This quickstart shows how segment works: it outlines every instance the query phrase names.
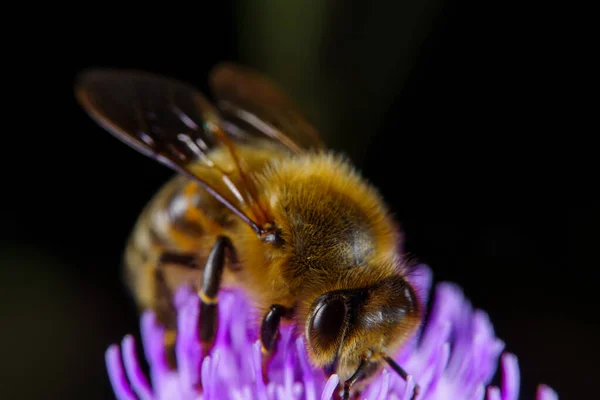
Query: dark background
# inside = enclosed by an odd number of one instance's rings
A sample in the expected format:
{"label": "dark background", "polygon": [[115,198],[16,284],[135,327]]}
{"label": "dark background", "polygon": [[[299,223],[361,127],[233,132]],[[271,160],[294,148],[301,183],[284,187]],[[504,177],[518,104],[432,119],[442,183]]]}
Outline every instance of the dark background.
{"label": "dark background", "polygon": [[166,4],[130,14],[119,7],[91,3],[68,11],[38,27],[36,44],[24,50],[28,59],[16,57],[9,64],[28,76],[7,119],[16,123],[17,146],[4,146],[8,189],[3,199],[0,250],[0,270],[3,359],[0,375],[5,398],[112,399],[103,359],[105,348],[130,332],[138,333],[137,315],[120,279],[120,262],[125,240],[141,208],[172,172],[128,148],[96,126],[76,105],[72,92],[73,76],[89,66],[135,67],[182,78],[205,90],[207,71],[218,61],[231,60],[257,67],[272,76],[296,98],[333,148],[348,152],[366,177],[379,187],[405,229],[408,251],[433,268],[436,280],[451,280],[461,285],[476,307],[487,310],[506,349],[520,357],[522,399],[532,399],[538,382],[553,386],[564,400],[590,394],[597,366],[599,328],[594,319],[597,310],[598,260],[595,250],[600,210],[590,174],[596,159],[588,157],[589,148],[575,136],[576,125],[563,125],[567,99],[556,90],[572,76],[557,69],[556,25],[544,24],[543,10],[456,1],[346,2],[216,2],[184,7]]}

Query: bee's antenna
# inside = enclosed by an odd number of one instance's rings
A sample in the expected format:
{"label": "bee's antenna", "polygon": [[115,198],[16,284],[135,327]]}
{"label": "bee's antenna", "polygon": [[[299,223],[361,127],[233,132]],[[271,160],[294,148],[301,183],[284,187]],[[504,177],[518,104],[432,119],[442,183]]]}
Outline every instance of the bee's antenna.
{"label": "bee's antenna", "polygon": [[[382,353],[381,356],[400,377],[407,382],[408,382],[408,375],[406,371],[394,361],[391,357],[384,353]],[[411,400],[415,400],[417,396],[420,392],[420,387],[417,383],[415,385],[411,399]]]}

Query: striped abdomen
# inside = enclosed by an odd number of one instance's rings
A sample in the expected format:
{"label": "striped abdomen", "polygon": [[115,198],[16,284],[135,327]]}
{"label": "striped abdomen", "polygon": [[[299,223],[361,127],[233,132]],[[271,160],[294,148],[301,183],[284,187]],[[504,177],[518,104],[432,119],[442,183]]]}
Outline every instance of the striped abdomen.
{"label": "striped abdomen", "polygon": [[196,284],[201,277],[201,270],[195,270],[172,264],[165,264],[159,267],[159,259],[165,253],[197,256],[197,265],[202,265],[213,245],[216,237],[222,230],[221,225],[228,217],[222,206],[193,182],[183,176],[177,176],[165,184],[145,208],[136,223],[127,245],[125,256],[126,280],[131,289],[140,308],[154,308],[162,322],[171,326],[172,301],[172,293],[182,282]]}

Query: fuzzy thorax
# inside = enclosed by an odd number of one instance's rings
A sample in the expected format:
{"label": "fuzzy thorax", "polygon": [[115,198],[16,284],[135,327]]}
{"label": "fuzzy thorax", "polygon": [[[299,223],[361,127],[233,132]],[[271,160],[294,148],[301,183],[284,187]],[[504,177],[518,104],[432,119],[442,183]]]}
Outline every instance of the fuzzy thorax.
{"label": "fuzzy thorax", "polygon": [[[277,244],[263,243],[254,235],[248,235],[243,243],[248,268],[261,268],[250,273],[254,279],[252,286],[260,299],[263,310],[275,303],[294,308],[298,332],[306,335],[309,354],[317,366],[329,365],[337,357],[343,371],[356,366],[360,357],[371,352],[386,351],[389,345],[395,346],[413,332],[420,318],[420,309],[412,306],[414,293],[405,279],[397,244],[399,240],[398,228],[376,190],[358,174],[344,158],[328,153],[309,153],[273,161],[255,178],[262,192],[261,203],[265,205],[281,239]],[[348,314],[341,320],[335,337],[324,345],[310,331],[307,325],[314,316],[318,298],[332,292],[349,290],[345,298],[349,305]]]}

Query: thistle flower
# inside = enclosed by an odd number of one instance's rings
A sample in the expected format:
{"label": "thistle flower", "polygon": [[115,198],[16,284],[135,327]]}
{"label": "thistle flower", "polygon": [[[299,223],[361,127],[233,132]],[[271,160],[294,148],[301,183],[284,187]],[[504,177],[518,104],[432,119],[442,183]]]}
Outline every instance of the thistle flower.
{"label": "thistle flower", "polygon": [[[326,378],[322,371],[311,366],[305,350],[303,338],[293,336],[291,327],[281,327],[279,349],[269,365],[269,383],[265,385],[262,379],[261,353],[257,327],[254,323],[248,300],[241,291],[223,291],[220,295],[219,330],[212,353],[204,357],[197,335],[199,300],[189,287],[181,287],[174,298],[178,312],[178,335],[176,345],[177,371],[170,370],[167,365],[163,343],[164,329],[156,322],[155,315],[149,310],[141,318],[142,343],[150,369],[150,383],[143,373],[136,354],[133,337],[129,334],[123,339],[121,349],[116,345],[111,345],[105,354],[110,380],[118,400],[185,400],[232,399],[236,400],[331,399],[340,381],[336,374]],[[518,362],[515,355],[503,352],[505,344],[495,336],[491,322],[485,312],[473,309],[458,287],[449,283],[441,283],[436,286],[431,311],[422,329],[393,357],[411,375],[406,382],[387,367],[372,381],[361,395],[362,399],[410,399],[416,380],[421,388],[420,400],[459,399],[518,400],[520,382]],[[424,300],[428,300],[432,276],[429,268],[421,265],[409,276]],[[550,387],[539,385],[536,400],[557,400],[558,396]],[[488,386],[497,368],[499,359],[501,367],[501,387]]]}

